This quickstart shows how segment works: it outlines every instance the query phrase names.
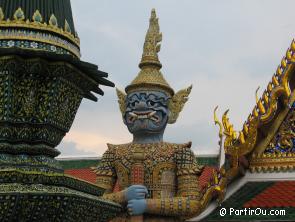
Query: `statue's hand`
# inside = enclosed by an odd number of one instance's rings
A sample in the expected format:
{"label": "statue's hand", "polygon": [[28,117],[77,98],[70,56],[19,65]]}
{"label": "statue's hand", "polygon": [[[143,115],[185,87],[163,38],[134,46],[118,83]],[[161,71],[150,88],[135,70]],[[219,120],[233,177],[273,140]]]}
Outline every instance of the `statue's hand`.
{"label": "statue's hand", "polygon": [[129,200],[127,206],[128,211],[130,215],[141,215],[146,211],[147,207],[147,203],[146,199],[131,199],[133,200]]}
{"label": "statue's hand", "polygon": [[138,199],[145,199],[145,197],[148,193],[147,188],[145,186],[141,185],[133,185],[129,187],[128,187],[126,191],[125,192],[125,200],[128,201]]}

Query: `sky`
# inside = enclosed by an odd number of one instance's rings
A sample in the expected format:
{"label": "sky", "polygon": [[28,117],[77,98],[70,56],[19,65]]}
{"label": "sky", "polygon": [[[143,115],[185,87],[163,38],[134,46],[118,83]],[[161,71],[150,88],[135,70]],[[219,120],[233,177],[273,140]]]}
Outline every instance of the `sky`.
{"label": "sky", "polygon": [[[82,60],[93,63],[98,65],[100,70],[110,73],[108,79],[115,83],[117,88],[124,89],[135,77],[139,71],[138,64],[141,58],[144,40],[148,25],[151,9],[155,7],[163,37],[159,58],[163,66],[161,70],[169,84],[177,91],[193,84],[193,88],[188,101],[175,124],[168,125],[164,137],[165,141],[180,143],[192,141],[192,148],[196,154],[212,154],[218,152],[218,127],[214,125],[213,112],[215,106],[219,106],[218,112],[219,119],[228,108],[230,121],[234,124],[234,128],[239,131],[255,104],[255,90],[260,86],[259,96],[266,87],[295,35],[295,27],[294,0],[264,0],[208,0],[204,1],[192,0],[179,1],[175,0],[124,1],[106,0],[71,0],[75,26],[81,41]],[[117,100],[115,89],[101,86],[105,93],[96,103],[85,99],[82,102],[70,131],[57,148],[61,151],[61,157],[79,156],[100,157],[107,148],[106,143],[120,144],[132,141],[132,136],[123,123]]]}

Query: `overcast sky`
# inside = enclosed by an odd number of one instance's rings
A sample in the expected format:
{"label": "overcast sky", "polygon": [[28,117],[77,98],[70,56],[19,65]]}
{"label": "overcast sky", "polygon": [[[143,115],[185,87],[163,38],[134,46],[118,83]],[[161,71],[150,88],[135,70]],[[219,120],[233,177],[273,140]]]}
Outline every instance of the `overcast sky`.
{"label": "overcast sky", "polygon": [[[260,94],[266,87],[295,35],[295,2],[291,0],[287,1],[273,0],[250,0],[232,1],[208,0],[204,1],[188,0],[183,1],[165,0],[134,1],[130,0],[119,1],[111,0],[72,0],[72,8],[76,28],[81,40],[82,60],[97,64],[101,70],[109,73],[109,79],[115,83],[117,87],[124,89],[133,79],[139,71],[138,65],[141,55],[151,9],[155,8],[159,18],[160,28],[163,35],[162,45],[159,57],[163,65],[162,71],[166,79],[176,91],[193,84],[193,88],[190,98],[176,123],[168,126],[164,137],[165,141],[182,143],[192,141],[194,150],[197,154],[216,153],[218,149],[218,130],[213,121],[213,108],[219,104],[219,114],[220,118],[226,109],[230,109],[229,116],[236,130],[240,130],[241,126],[255,105],[255,91],[257,87],[261,86]],[[62,152],[62,156],[100,156],[106,149],[107,142],[116,144],[130,142],[132,138],[122,121],[114,88],[102,87],[105,92],[105,96],[99,98],[97,103],[84,99],[79,109],[72,127],[58,148]]]}

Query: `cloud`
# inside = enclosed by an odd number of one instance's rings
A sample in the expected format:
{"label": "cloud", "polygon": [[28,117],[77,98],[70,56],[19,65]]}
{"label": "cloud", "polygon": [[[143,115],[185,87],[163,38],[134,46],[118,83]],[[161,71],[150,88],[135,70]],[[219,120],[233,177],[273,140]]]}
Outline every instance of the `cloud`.
{"label": "cloud", "polygon": [[[105,150],[106,150],[107,146],[106,144],[111,142],[116,144],[117,143],[121,143],[122,141],[115,138],[111,137],[104,136],[96,133],[90,132],[88,131],[84,132],[77,130],[72,130],[67,134],[63,140],[63,144],[59,146],[64,147],[65,144],[67,149],[68,148],[72,148],[68,145],[74,145],[73,150],[73,151],[76,156],[80,151],[81,155],[84,155],[88,154],[90,155],[101,156]],[[69,151],[65,152],[65,148],[63,148],[62,151],[62,155],[67,155],[71,153],[71,151]]]}
{"label": "cloud", "polygon": [[61,153],[60,157],[67,156],[72,156],[70,157],[77,156],[93,156],[97,154],[95,152],[87,151],[83,150],[78,148],[76,143],[74,142],[68,142],[64,140],[57,148]]}

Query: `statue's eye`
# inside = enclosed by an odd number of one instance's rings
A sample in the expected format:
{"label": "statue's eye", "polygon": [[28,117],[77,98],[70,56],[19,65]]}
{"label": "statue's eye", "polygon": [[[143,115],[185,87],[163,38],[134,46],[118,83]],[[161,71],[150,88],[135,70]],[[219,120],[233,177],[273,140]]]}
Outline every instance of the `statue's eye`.
{"label": "statue's eye", "polygon": [[147,101],[148,106],[154,106],[155,104],[155,102],[150,100]]}

